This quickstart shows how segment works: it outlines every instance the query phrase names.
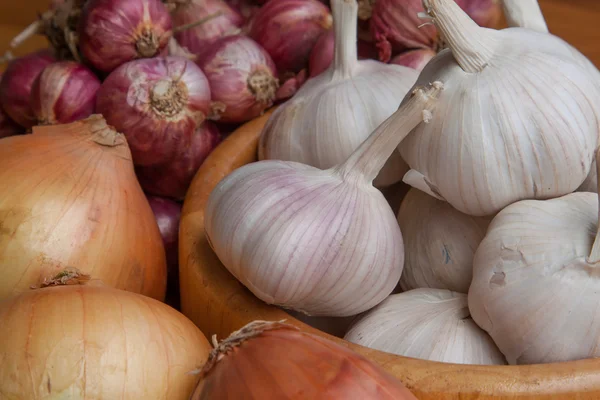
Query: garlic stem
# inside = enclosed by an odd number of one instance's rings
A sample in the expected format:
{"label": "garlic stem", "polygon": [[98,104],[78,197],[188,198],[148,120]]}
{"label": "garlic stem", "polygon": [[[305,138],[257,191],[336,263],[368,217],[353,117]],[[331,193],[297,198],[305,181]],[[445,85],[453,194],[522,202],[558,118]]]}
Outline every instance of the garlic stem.
{"label": "garlic stem", "polygon": [[401,142],[410,132],[422,122],[428,123],[431,118],[431,114],[437,102],[438,93],[443,89],[443,82],[435,81],[427,87],[419,87],[414,90],[409,99],[400,106],[398,110],[382,123],[356,150],[345,162],[336,168],[337,172],[345,179],[352,178],[359,176],[368,182],[372,182]]}
{"label": "garlic stem", "polygon": [[[598,190],[599,202],[598,219],[598,223],[596,236],[593,244],[592,249],[588,258],[588,262],[593,263],[600,262],[600,179],[598,179]],[[596,152],[595,161],[596,159],[596,170],[599,177],[600,177],[600,148],[598,148]]]}
{"label": "garlic stem", "polygon": [[504,11],[509,27],[519,27],[533,30],[544,33],[549,33],[548,28],[544,17],[537,0],[503,0],[503,5]]}
{"label": "garlic stem", "polygon": [[423,0],[423,5],[428,15],[432,18],[435,25],[448,46],[452,51],[453,56],[464,71],[470,73],[475,73],[484,69],[493,55],[497,46],[497,42],[494,36],[496,32],[492,30],[479,27],[460,7],[454,0]]}
{"label": "garlic stem", "polygon": [[334,62],[330,68],[334,68],[334,75],[340,74],[345,78],[352,76],[353,72],[358,60],[357,51],[357,29],[358,7],[356,0],[331,0],[335,40],[334,43]]}

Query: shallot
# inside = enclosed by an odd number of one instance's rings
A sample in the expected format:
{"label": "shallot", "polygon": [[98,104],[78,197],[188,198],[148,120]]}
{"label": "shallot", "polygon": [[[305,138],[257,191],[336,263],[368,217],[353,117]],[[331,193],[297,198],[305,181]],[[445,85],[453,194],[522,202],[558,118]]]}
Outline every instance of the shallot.
{"label": "shallot", "polygon": [[34,82],[42,71],[49,65],[55,61],[54,56],[47,50],[42,50],[11,61],[4,73],[0,82],[0,106],[9,117],[24,128],[30,128],[36,124],[36,120],[32,109],[30,103],[31,90]]}
{"label": "shallot", "polygon": [[51,64],[45,68],[35,81],[32,87],[30,100],[32,108],[38,124],[48,124],[67,123],[88,117],[94,112],[96,103],[96,94],[102,84],[93,72],[83,65],[75,62],[64,61]]}
{"label": "shallot", "polygon": [[400,65],[415,69],[420,72],[431,59],[436,55],[435,51],[428,49],[415,49],[403,52],[395,56],[391,59],[389,63],[392,64]]}
{"label": "shallot", "polygon": [[149,58],[159,55],[166,47],[172,34],[172,22],[168,10],[160,0],[87,0],[83,8],[79,32],[79,46],[84,57],[97,69],[104,72],[110,72],[125,63],[140,58]]}
{"label": "shallot", "polygon": [[156,57],[158,58],[136,60],[125,64],[113,71],[104,82],[98,93],[97,104],[97,112],[102,113],[109,124],[126,135],[136,165],[151,165],[164,164],[173,160],[180,148],[181,144],[189,139],[211,112],[210,91],[208,80],[200,68],[188,59],[180,57]]}
{"label": "shallot", "polygon": [[223,110],[218,114],[220,121],[230,123],[239,123],[247,121],[260,115],[274,103],[278,86],[277,71],[275,65],[267,52],[253,40],[243,35],[224,37],[208,47],[199,56],[198,64],[204,72],[209,82],[213,101],[222,104]]}

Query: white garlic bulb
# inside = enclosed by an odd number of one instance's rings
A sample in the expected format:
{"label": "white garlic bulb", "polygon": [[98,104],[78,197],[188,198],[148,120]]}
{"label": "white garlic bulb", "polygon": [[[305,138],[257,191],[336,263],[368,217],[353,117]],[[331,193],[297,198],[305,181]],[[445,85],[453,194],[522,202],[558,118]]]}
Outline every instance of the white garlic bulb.
{"label": "white garlic bulb", "polygon": [[537,0],[502,0],[504,13],[509,27],[518,27],[525,28],[541,32],[548,33],[548,28]]}
{"label": "white garlic bulb", "polygon": [[473,322],[469,315],[467,304],[467,295],[440,289],[427,289],[423,288],[389,296],[386,300],[360,318],[351,328],[345,336],[345,340],[371,348],[403,356],[435,361],[462,364],[495,365],[507,364],[504,358],[490,337]]}
{"label": "white garlic bulb", "polygon": [[405,291],[418,288],[431,288],[446,289],[461,293],[467,293],[472,279],[472,264],[475,251],[483,239],[491,219],[484,217],[474,217],[461,213],[445,202],[436,199],[419,190],[413,188],[408,192],[401,205],[398,214],[398,221],[404,239],[405,259],[404,269],[400,281],[400,287]]}
{"label": "white garlic bulb", "polygon": [[[327,169],[342,162],[368,137],[370,133],[394,112],[417,78],[418,72],[410,68],[371,60],[357,60],[357,0],[332,0],[332,6],[335,35],[334,61],[328,70],[306,82],[294,97],[275,111],[264,128],[259,145],[259,159],[276,159],[301,162],[322,169]],[[386,186],[400,181],[408,168],[399,155],[395,152],[376,180],[376,186]]]}
{"label": "white garlic bulb", "polygon": [[594,160],[591,167],[588,175],[584,181],[576,191],[581,192],[590,192],[597,193],[598,190],[597,167],[595,160]]}
{"label": "white garlic bulb", "polygon": [[510,364],[531,364],[569,361],[600,356],[600,276],[598,268],[600,261],[600,236],[598,232],[598,196],[593,193],[574,193],[556,199],[541,201],[530,200],[518,202],[502,210],[493,220],[484,239],[475,255],[473,280],[468,296],[471,314],[476,323],[490,334]]}
{"label": "white garlic bulb", "polygon": [[418,80],[418,85],[438,79],[447,82],[437,113],[430,124],[420,126],[399,146],[402,156],[412,169],[404,178],[405,182],[449,203],[463,213],[478,216],[492,215],[511,203],[523,199],[546,199],[573,192],[587,176],[598,139],[599,123],[600,88],[594,84],[590,69],[583,65],[582,54],[575,58],[576,50],[551,34],[520,28],[511,28],[499,31],[478,27],[453,0],[424,0],[426,9],[450,48],[442,51],[423,70]]}
{"label": "white garlic bulb", "polygon": [[371,183],[402,139],[419,123],[431,119],[435,100],[443,85],[436,81],[426,89],[417,89],[410,100],[388,119],[341,165],[325,170],[298,163],[270,160],[249,164],[235,171],[218,184],[209,197],[205,214],[206,233],[215,252],[226,268],[242,283],[263,301],[317,316],[351,316],[372,308],[390,294],[399,280],[404,260],[402,237],[395,216],[385,198]]}

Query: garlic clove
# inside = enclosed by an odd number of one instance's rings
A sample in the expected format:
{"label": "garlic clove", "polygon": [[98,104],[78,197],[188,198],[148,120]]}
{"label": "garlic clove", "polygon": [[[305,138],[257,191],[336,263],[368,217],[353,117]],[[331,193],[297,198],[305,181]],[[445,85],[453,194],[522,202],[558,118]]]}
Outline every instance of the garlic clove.
{"label": "garlic clove", "polygon": [[496,365],[506,364],[505,359],[489,336],[475,324],[469,315],[467,304],[467,295],[439,289],[417,289],[398,294],[392,295],[376,307],[365,314],[352,326],[344,338],[351,342],[375,349],[404,356],[434,361],[463,364]]}

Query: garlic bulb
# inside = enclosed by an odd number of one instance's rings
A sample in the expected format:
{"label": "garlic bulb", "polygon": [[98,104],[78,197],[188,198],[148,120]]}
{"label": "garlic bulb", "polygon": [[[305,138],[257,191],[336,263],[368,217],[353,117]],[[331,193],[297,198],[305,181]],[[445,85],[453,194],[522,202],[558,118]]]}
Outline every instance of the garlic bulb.
{"label": "garlic bulb", "polygon": [[[322,169],[330,168],[342,162],[367,138],[372,131],[394,112],[417,78],[418,72],[410,68],[368,60],[357,61],[357,4],[355,0],[332,0],[335,37],[334,61],[326,71],[307,81],[294,97],[273,113],[263,131],[259,147],[259,158],[301,162]],[[399,155],[395,153],[376,181],[376,186],[386,186],[400,181],[408,168]]]}
{"label": "garlic bulb", "polygon": [[548,28],[537,0],[502,0],[504,13],[509,27],[519,27],[534,30],[539,32],[548,33]]}
{"label": "garlic bulb", "polygon": [[420,126],[399,146],[402,156],[412,169],[404,178],[405,182],[449,203],[463,213],[478,216],[492,215],[513,202],[523,199],[542,199],[560,196],[574,191],[587,176],[598,139],[600,90],[589,70],[582,62],[583,57],[561,40],[549,34],[521,28],[512,28],[499,31],[479,27],[451,0],[425,0],[426,9],[450,48],[441,52],[422,71],[417,84],[438,80],[449,82],[440,99],[439,111],[430,124]]}
{"label": "garlic bulb", "polygon": [[235,171],[220,182],[210,195],[206,209],[206,233],[213,249],[226,268],[262,301],[316,316],[351,316],[372,308],[390,294],[399,280],[404,260],[402,236],[394,215],[384,196],[371,183],[402,139],[418,124],[431,118],[436,99],[443,86],[439,81],[425,88],[417,89],[406,103],[373,132],[344,163],[327,170],[321,170],[301,163],[269,160],[248,164]]}
{"label": "garlic bulb", "polygon": [[436,199],[419,190],[413,188],[408,193],[401,205],[398,215],[398,222],[403,235],[405,254],[405,261],[403,273],[400,280],[400,287],[405,291],[418,288],[431,288],[446,289],[467,294],[472,278],[472,264],[475,251],[485,235],[487,227],[490,222],[490,218],[469,216],[458,211],[447,203]]}
{"label": "garlic bulb", "polygon": [[576,191],[579,192],[592,192],[597,193],[598,189],[597,168],[596,161],[594,160],[591,167],[588,175],[584,181]]}
{"label": "garlic bulb", "polygon": [[510,364],[523,364],[561,362],[587,358],[600,357],[600,276],[597,269],[600,262],[600,232],[598,228],[598,195],[591,193],[574,193],[559,198],[543,201],[522,201],[507,207],[494,218],[475,256],[473,281],[468,294],[469,306],[473,318],[477,324],[489,333]]}
{"label": "garlic bulb", "polygon": [[403,356],[435,361],[462,364],[495,365],[506,364],[504,358],[489,336],[477,326],[469,316],[467,304],[467,295],[440,289],[423,288],[389,296],[386,300],[360,318],[351,328],[345,336],[345,340],[371,348]]}

